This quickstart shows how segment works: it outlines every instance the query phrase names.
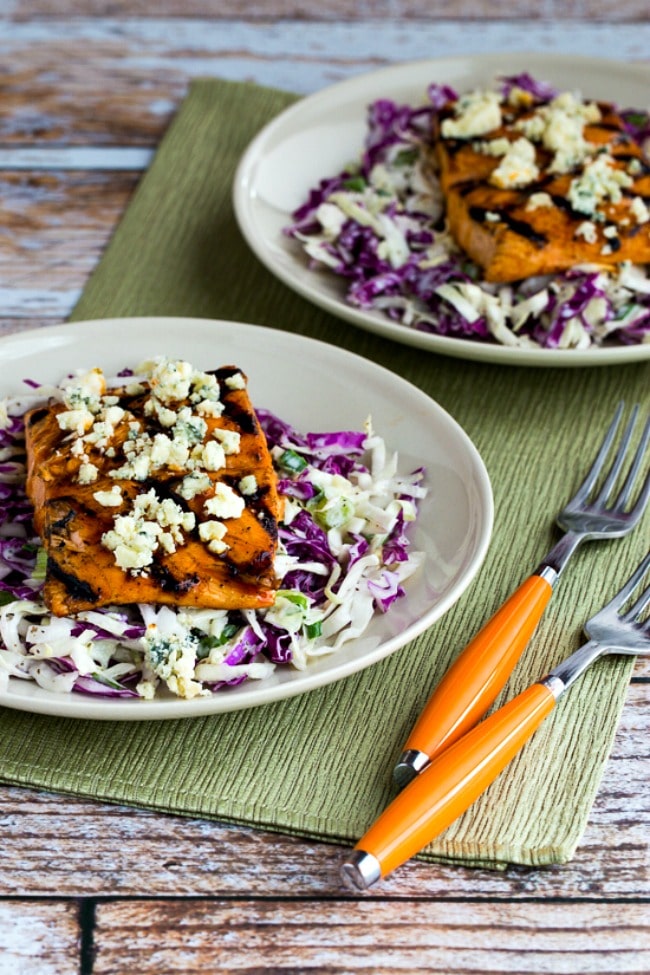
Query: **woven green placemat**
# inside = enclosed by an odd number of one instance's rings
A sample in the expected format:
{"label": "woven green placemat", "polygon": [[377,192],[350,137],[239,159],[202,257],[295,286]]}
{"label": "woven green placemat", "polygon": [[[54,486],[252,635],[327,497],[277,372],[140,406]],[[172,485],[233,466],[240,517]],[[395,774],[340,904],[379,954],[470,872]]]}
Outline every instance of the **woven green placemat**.
{"label": "woven green placemat", "polygon": [[[7,782],[331,840],[356,841],[392,795],[391,769],[412,723],[453,657],[544,554],[554,538],[553,515],[572,492],[619,398],[648,401],[649,365],[572,370],[515,369],[440,357],[374,337],[320,312],[274,279],[251,254],[238,230],[230,201],[234,169],[248,142],[263,125],[294,99],[289,94],[249,85],[205,79],[195,82],[72,316],[77,320],[118,316],[175,315],[230,319],[299,332],[354,350],[406,377],[431,395],[461,423],[485,458],[495,493],[495,532],[486,563],[459,603],[425,634],[386,660],[346,680],[287,701],[232,714],[183,721],[127,724],[64,720],[3,709],[0,713],[0,777]],[[488,792],[423,854],[430,858],[491,865],[560,863],[571,857],[584,827],[618,723],[632,664],[609,660],[591,670]],[[577,557],[503,696],[512,696],[578,645],[582,621],[617,588],[647,547],[647,530],[624,541],[587,546]]]}

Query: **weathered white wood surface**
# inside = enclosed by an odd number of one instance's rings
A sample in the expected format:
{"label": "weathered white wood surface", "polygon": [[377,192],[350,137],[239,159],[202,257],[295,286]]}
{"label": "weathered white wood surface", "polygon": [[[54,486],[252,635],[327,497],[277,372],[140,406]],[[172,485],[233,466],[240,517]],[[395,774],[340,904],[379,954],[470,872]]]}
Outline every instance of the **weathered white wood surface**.
{"label": "weathered white wood surface", "polygon": [[[650,665],[638,664],[619,733],[583,840],[572,863],[543,870],[512,868],[501,873],[411,862],[369,895],[355,897],[341,889],[337,872],[343,851],[335,846],[261,832],[12,788],[0,788],[0,975],[238,971],[514,973],[647,972],[650,968],[650,792]],[[499,51],[551,51],[637,60],[650,58],[650,10],[643,0],[547,2],[491,0],[329,0],[257,0],[244,6],[233,0],[0,0],[0,333],[47,325],[67,318],[191,79],[202,74],[250,80],[303,93],[395,60]]]}

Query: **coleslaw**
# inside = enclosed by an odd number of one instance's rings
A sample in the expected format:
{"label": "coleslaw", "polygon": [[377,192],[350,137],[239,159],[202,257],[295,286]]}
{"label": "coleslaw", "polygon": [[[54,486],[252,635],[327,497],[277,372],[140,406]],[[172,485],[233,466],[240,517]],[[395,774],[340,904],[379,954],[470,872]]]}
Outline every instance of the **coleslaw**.
{"label": "coleslaw", "polygon": [[282,584],[271,607],[265,610],[222,610],[142,604],[108,607],[64,617],[53,616],[42,600],[46,555],[32,522],[33,510],[25,491],[24,413],[63,395],[65,379],[60,386],[27,385],[24,395],[3,402],[0,413],[0,689],[6,690],[10,677],[31,681],[53,692],[150,699],[163,693],[186,698],[208,695],[250,679],[264,679],[280,664],[302,669],[314,658],[334,652],[363,633],[376,613],[384,613],[405,594],[404,583],[421,566],[422,553],[411,551],[407,531],[417,516],[418,502],[427,492],[424,470],[400,473],[397,454],[390,452],[368,418],[360,430],[303,434],[266,409],[256,411],[277,471],[279,492],[285,497],[285,515],[280,525],[275,567]]}
{"label": "coleslaw", "polygon": [[[445,336],[526,348],[583,349],[609,344],[650,343],[650,278],[647,267],[626,262],[611,270],[584,264],[564,273],[540,276],[505,285],[483,281],[481,269],[460,250],[446,226],[443,195],[431,163],[432,123],[437,112],[457,94],[451,87],[431,84],[424,105],[399,105],[388,99],[379,99],[368,108],[365,144],[358,159],[336,175],[323,178],[293,215],[293,222],[283,231],[302,247],[312,270],[335,274],[344,281],[346,302],[360,309],[379,312],[406,327]],[[529,93],[539,103],[546,103],[558,93],[550,86],[524,74],[500,80],[503,98],[516,86]],[[643,147],[650,141],[650,117],[646,111],[626,110],[621,113],[628,134]]]}

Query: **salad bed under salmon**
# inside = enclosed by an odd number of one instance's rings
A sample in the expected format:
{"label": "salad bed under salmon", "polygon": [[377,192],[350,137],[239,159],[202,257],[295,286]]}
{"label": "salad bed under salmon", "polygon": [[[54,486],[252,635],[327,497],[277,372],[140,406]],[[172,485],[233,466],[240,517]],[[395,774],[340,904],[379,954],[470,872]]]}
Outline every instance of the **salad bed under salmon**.
{"label": "salad bed under salmon", "polygon": [[147,699],[170,694],[184,698],[211,695],[235,683],[266,678],[280,665],[301,669],[364,634],[374,618],[407,593],[403,583],[421,566],[422,553],[411,551],[408,530],[427,491],[422,468],[404,474],[368,418],[355,430],[302,433],[269,411],[251,406],[245,374],[233,365],[205,373],[184,361],[156,358],[112,380],[96,368],[70,375],[55,387],[26,383],[26,393],[0,402],[0,693],[8,692],[10,678],[35,682],[50,692]]}
{"label": "salad bed under salmon", "polygon": [[310,188],[283,232],[297,242],[314,274],[335,275],[341,282],[341,298],[352,307],[424,333],[527,350],[582,350],[650,343],[650,113],[590,99],[580,92],[562,91],[523,72],[470,91],[457,91],[447,84],[431,83],[419,102],[397,104],[386,91],[368,106],[365,138],[356,159]]}

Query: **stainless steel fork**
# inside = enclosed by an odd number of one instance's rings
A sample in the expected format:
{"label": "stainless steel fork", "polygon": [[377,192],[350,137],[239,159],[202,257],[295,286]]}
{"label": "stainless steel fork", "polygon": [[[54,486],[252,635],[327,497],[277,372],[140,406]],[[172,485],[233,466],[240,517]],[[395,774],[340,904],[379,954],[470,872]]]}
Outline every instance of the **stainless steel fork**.
{"label": "stainless steel fork", "polygon": [[[529,641],[569,560],[580,544],[588,540],[617,538],[628,534],[639,522],[650,498],[650,470],[641,489],[635,489],[650,441],[650,417],[646,422],[636,449],[630,450],[639,411],[638,405],[633,408],[618,446],[614,446],[625,408],[622,402],[617,409],[590,470],[574,496],[556,518],[564,534],[535,570],[478,633],[455,661],[434,692],[411,732],[394,771],[394,780],[401,788],[426,767],[432,758],[467,732],[485,713],[499,694]],[[606,463],[613,452],[609,468]]]}
{"label": "stainless steel fork", "polygon": [[359,842],[342,867],[342,877],[347,884],[363,889],[385,876],[418,852],[468,808],[496,778],[555,707],[557,701],[593,662],[606,654],[650,655],[650,551],[628,581],[608,604],[591,618],[584,628],[589,640],[545,677],[532,685],[435,758],[396,798]]}

